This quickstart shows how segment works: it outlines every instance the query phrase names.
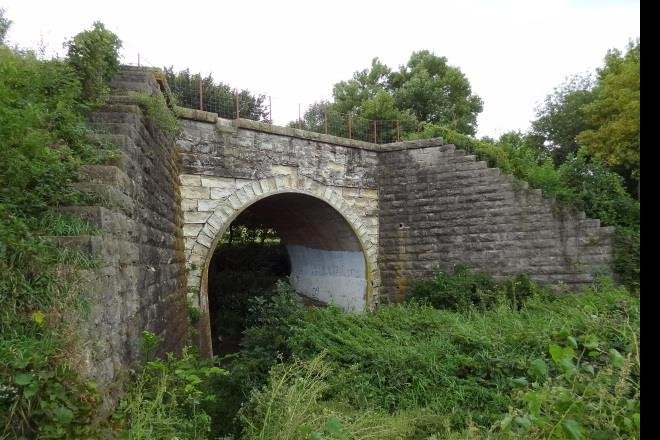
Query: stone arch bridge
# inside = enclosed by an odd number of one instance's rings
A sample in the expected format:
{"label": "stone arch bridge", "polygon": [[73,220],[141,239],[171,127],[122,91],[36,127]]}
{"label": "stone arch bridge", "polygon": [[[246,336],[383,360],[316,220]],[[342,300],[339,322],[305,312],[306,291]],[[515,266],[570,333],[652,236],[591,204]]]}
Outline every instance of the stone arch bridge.
{"label": "stone arch bridge", "polygon": [[112,202],[100,207],[71,208],[103,229],[103,236],[74,240],[76,245],[105,258],[108,263],[92,275],[90,295],[95,306],[85,327],[86,338],[102,342],[86,351],[89,363],[102,362],[94,374],[109,380],[139,357],[139,335],[145,328],[162,336],[164,350],[180,347],[187,329],[186,295],[201,312],[199,330],[201,350],[209,354],[208,279],[209,263],[221,235],[241,212],[249,210],[276,226],[290,254],[293,284],[304,294],[357,311],[385,302],[402,300],[411,282],[460,263],[500,278],[524,272],[540,282],[560,282],[574,286],[591,282],[597,272],[610,270],[613,230],[579,212],[570,212],[526,185],[439,139],[379,145],[245,120],[225,120],[212,113],[176,108],[184,133],[175,141],[163,133],[130,93],[167,94],[167,86],[157,71],[126,67],[115,81],[116,91],[107,107],[91,115],[91,122],[104,133],[99,136],[120,145],[121,157],[115,164],[86,167],[86,187]]}

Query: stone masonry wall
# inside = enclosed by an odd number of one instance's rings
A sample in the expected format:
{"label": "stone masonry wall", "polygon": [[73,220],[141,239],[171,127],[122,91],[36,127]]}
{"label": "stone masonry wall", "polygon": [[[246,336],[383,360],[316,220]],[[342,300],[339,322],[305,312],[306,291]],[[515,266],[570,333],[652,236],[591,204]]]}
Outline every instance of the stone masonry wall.
{"label": "stone masonry wall", "polygon": [[120,155],[114,164],[85,166],[82,173],[87,177],[78,188],[93,195],[99,201],[95,206],[69,207],[63,210],[81,217],[100,230],[99,235],[62,238],[64,244],[89,253],[98,261],[99,268],[86,272],[85,299],[90,309],[80,324],[85,369],[103,384],[112,385],[121,373],[141,359],[140,345],[143,331],[150,331],[160,337],[159,353],[180,351],[187,338],[188,324],[185,292],[186,276],[179,187],[179,168],[174,140],[153,124],[127,92],[160,93],[159,84],[147,70],[125,67],[113,84],[115,89],[108,105],[90,115],[90,123],[99,133],[98,138],[112,142],[119,147]]}
{"label": "stone masonry wall", "polygon": [[[240,189],[249,189],[245,194],[250,200],[240,200],[240,205],[254,201],[268,192],[268,182],[273,181],[271,190],[294,191],[305,190],[310,188],[298,188],[300,182],[307,181],[314,185],[314,191],[325,190],[338,194],[351,211],[360,217],[360,223],[366,228],[365,235],[373,245],[377,247],[378,235],[378,194],[376,189],[377,153],[361,145],[351,146],[350,140],[338,140],[348,145],[339,145],[328,142],[331,136],[320,136],[318,140],[293,137],[299,130],[276,127],[282,133],[270,133],[259,130],[270,127],[264,124],[241,120],[245,127],[236,127],[233,122],[216,118],[214,123],[191,120],[181,120],[184,135],[178,142],[182,157],[181,192],[185,223],[184,230],[187,254],[190,261],[195,243],[205,234],[202,230],[214,212],[221,210],[224,204],[230,204],[230,197]],[[189,286],[198,287],[203,264],[196,264],[190,271]],[[293,185],[280,185],[275,181],[286,177]],[[252,185],[262,181],[266,188],[258,186],[254,190]],[[205,239],[210,244],[215,239],[214,235]],[[339,212],[346,218],[350,212]]]}
{"label": "stone masonry wall", "polygon": [[599,220],[587,219],[583,213],[562,212],[554,201],[543,197],[540,190],[528,190],[524,184],[492,167],[437,139],[387,145],[379,155],[379,263],[381,271],[382,293],[395,301],[401,300],[413,280],[431,276],[438,269],[448,270],[458,263],[500,277],[526,272],[534,279],[543,282],[562,282],[572,286],[590,282],[597,271],[608,271],[611,261],[613,227],[600,227]]}

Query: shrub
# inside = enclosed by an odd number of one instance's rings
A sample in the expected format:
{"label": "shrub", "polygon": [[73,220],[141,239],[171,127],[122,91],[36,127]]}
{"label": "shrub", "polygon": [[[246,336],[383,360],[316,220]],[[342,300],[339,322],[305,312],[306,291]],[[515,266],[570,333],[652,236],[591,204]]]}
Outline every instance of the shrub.
{"label": "shrub", "polygon": [[71,66],[58,61],[40,61],[31,52],[15,52],[0,44],[0,185],[0,382],[4,386],[0,403],[0,437],[91,438],[96,436],[94,422],[98,400],[94,382],[76,372],[77,364],[73,324],[84,308],[84,299],[80,297],[78,269],[91,269],[95,264],[89,257],[57,246],[48,236],[93,233],[89,225],[56,212],[57,205],[74,204],[85,199],[69,185],[77,179],[77,169],[81,163],[103,160],[104,155],[98,152],[111,150],[88,139],[83,113],[84,108],[80,81]]}
{"label": "shrub", "polygon": [[267,385],[260,389],[254,390],[245,406],[240,409],[239,416],[244,428],[242,438],[246,440],[291,440],[322,439],[333,440],[400,439],[409,438],[413,428],[412,420],[403,416],[393,416],[382,412],[368,411],[355,411],[345,407],[336,407],[323,401],[323,395],[328,387],[327,378],[333,372],[324,361],[322,354],[307,361],[293,360],[289,363],[276,365],[270,372]]}
{"label": "shrub", "polygon": [[225,371],[213,365],[213,360],[202,361],[188,349],[184,349],[181,357],[177,359],[170,352],[165,360],[160,360],[147,362],[141,372],[132,380],[130,388],[122,400],[114,415],[115,421],[120,425],[119,429],[125,429],[124,436],[133,440],[170,438],[203,439],[209,438],[210,430],[210,416],[203,411],[202,405],[217,399],[215,395],[209,387],[210,380],[214,377],[224,375]]}
{"label": "shrub", "polygon": [[437,309],[445,309],[457,311],[464,311],[472,308],[481,309],[491,309],[500,304],[508,304],[516,308],[520,308],[528,298],[540,292],[540,287],[529,279],[527,275],[522,274],[498,283],[485,273],[473,272],[461,265],[457,265],[451,274],[439,271],[433,279],[417,281],[413,284],[407,297],[407,301],[414,301],[428,304]]}
{"label": "shrub", "polygon": [[618,344],[614,347],[595,332],[579,337],[568,335],[564,344],[550,344],[546,356],[531,361],[526,377],[517,378],[517,382],[522,388],[517,392],[514,408],[495,427],[507,436],[513,434],[526,438],[566,438],[570,439],[593,438],[640,438],[640,387],[639,314],[638,306],[628,301],[621,301],[617,306],[621,312],[621,322],[611,323],[624,341],[623,354],[619,351],[623,348]]}
{"label": "shrub", "polygon": [[100,22],[94,22],[92,29],[81,32],[65,44],[68,50],[68,62],[75,70],[82,84],[83,90],[83,99],[92,104],[98,104],[104,102],[108,95],[109,91],[108,83],[120,68],[118,51],[122,45],[120,39]]}
{"label": "shrub", "polygon": [[168,106],[162,94],[150,95],[144,92],[133,92],[129,94],[132,96],[148,118],[150,122],[154,123],[160,130],[173,137],[178,137],[182,131],[178,120],[174,113]]}
{"label": "shrub", "polygon": [[240,435],[241,427],[235,417],[242,404],[247,401],[253,388],[260,388],[267,380],[269,371],[276,362],[289,359],[292,353],[290,342],[292,336],[304,323],[304,308],[295,300],[292,287],[287,283],[280,281],[276,285],[275,293],[269,296],[251,298],[249,305],[249,309],[244,336],[241,342],[241,352],[221,358],[221,365],[229,371],[229,375],[215,378],[211,386],[218,395],[218,400],[205,406],[206,411],[213,417],[213,432]]}
{"label": "shrub", "polygon": [[353,409],[386,411],[394,414],[403,411],[416,413],[416,426],[421,439],[445,430],[469,430],[471,425],[485,431],[499,421],[515,403],[515,393],[521,386],[518,379],[525,376],[534,359],[545,357],[551,344],[565,346],[570,336],[579,341],[597,339],[601,347],[616,350],[625,357],[634,352],[626,335],[628,326],[639,329],[639,302],[624,290],[604,284],[581,294],[550,298],[542,296],[530,297],[521,310],[502,305],[492,310],[444,311],[413,303],[381,307],[373,314],[350,315],[333,308],[311,310],[305,324],[291,339],[294,355],[308,360],[325,351],[325,360],[335,373],[328,377],[328,388],[324,395],[326,400],[343,402]]}

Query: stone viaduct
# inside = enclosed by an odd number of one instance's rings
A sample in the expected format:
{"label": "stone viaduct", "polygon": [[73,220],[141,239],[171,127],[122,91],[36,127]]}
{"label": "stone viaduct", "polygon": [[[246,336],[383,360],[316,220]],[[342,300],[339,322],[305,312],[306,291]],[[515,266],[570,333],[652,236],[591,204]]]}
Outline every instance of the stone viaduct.
{"label": "stone viaduct", "polygon": [[162,133],[127,91],[167,95],[167,85],[157,71],[127,67],[115,81],[116,92],[107,107],[91,116],[92,123],[105,131],[102,136],[121,146],[121,158],[114,164],[86,168],[89,186],[113,202],[104,206],[72,209],[100,227],[104,234],[77,245],[96,254],[116,252],[120,255],[90,275],[92,314],[86,326],[86,337],[102,341],[87,351],[88,361],[105,364],[96,375],[111,381],[119,370],[139,357],[138,336],[145,328],[162,336],[165,350],[177,349],[186,337],[186,296],[201,313],[198,330],[202,352],[210,353],[207,272],[216,245],[232,221],[246,209],[275,226],[286,244],[291,262],[291,278],[299,292],[355,312],[403,299],[411,282],[460,263],[499,277],[526,272],[535,280],[575,286],[591,282],[597,272],[610,271],[613,230],[579,212],[571,212],[517,180],[439,139],[379,145],[245,120],[225,120],[206,112],[176,108],[184,133],[176,141]]}

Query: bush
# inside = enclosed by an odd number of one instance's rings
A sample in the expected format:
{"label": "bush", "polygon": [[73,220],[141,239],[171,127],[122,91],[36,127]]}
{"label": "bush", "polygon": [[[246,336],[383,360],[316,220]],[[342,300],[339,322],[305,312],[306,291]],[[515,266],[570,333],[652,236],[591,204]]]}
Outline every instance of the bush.
{"label": "bush", "polygon": [[464,311],[473,308],[484,310],[493,308],[501,304],[508,304],[515,308],[520,308],[528,298],[540,292],[540,287],[523,274],[499,283],[495,282],[490,276],[484,273],[474,272],[461,265],[457,265],[452,274],[438,272],[433,279],[417,281],[413,284],[407,297],[407,301],[421,302],[430,305],[435,308],[459,311]]}
{"label": "bush", "polygon": [[382,412],[364,411],[358,412],[345,407],[336,408],[322,401],[324,393],[328,387],[327,380],[332,371],[324,361],[322,354],[308,361],[294,360],[288,363],[276,365],[270,372],[267,385],[252,392],[249,400],[239,413],[240,420],[245,428],[241,438],[247,440],[298,440],[314,439],[341,440],[352,439],[359,440],[374,439],[391,440],[408,438],[412,432],[412,420],[403,416],[393,416]]}
{"label": "bush", "polygon": [[417,303],[382,307],[373,314],[350,315],[333,308],[311,310],[305,324],[292,338],[293,354],[304,359],[310,359],[324,351],[327,364],[336,372],[328,378],[328,388],[324,394],[327,401],[342,402],[357,410],[378,410],[397,414],[403,411],[415,413],[419,439],[448,429],[453,431],[469,429],[471,425],[487,431],[494,423],[498,423],[516,401],[515,394],[532,363],[539,358],[547,359],[548,348],[551,344],[563,346],[573,339],[580,341],[598,340],[600,347],[617,350],[624,358],[635,351],[630,343],[628,327],[639,329],[639,302],[623,290],[604,285],[577,295],[549,298],[531,296],[521,310],[502,305],[493,310],[456,312],[437,310]]}
{"label": "bush", "polygon": [[614,268],[619,277],[620,282],[630,290],[634,294],[639,295],[640,291],[640,272],[641,268],[640,253],[640,233],[639,229],[633,228],[617,228],[614,243]]}
{"label": "bush", "polygon": [[120,68],[118,52],[122,45],[120,39],[100,22],[95,22],[92,29],[81,32],[65,44],[68,50],[68,62],[75,70],[82,84],[83,90],[83,97],[87,103],[99,104],[105,101],[109,92],[108,83]]}
{"label": "bush", "polygon": [[292,353],[290,342],[291,338],[304,323],[304,308],[295,300],[292,287],[287,283],[279,281],[273,295],[262,297],[255,297],[250,300],[246,326],[239,353],[228,355],[221,359],[221,365],[229,371],[229,375],[216,378],[211,386],[218,395],[218,400],[204,407],[212,417],[214,432],[240,435],[241,427],[235,417],[239,409],[248,398],[252,389],[261,387],[266,382],[270,368],[279,361],[289,359]]}
{"label": "bush", "polygon": [[141,372],[131,381],[130,388],[122,400],[114,415],[115,421],[125,437],[133,440],[174,438],[195,439],[207,439],[210,434],[210,416],[203,411],[202,406],[215,400],[216,396],[208,386],[213,377],[225,375],[225,371],[213,365],[213,360],[202,361],[188,349],[184,349],[181,357],[177,359],[170,352],[165,360],[147,362]]}
{"label": "bush", "polygon": [[605,340],[595,331],[576,337],[569,334],[563,344],[550,344],[546,356],[533,360],[526,376],[516,379],[521,388],[516,394],[514,409],[495,426],[507,436],[514,434],[523,438],[566,438],[570,439],[591,438],[597,439],[624,438],[640,438],[640,364],[639,341],[639,304],[622,299],[611,306],[620,310],[619,322],[604,322],[614,328],[623,344]]}
{"label": "bush", "polygon": [[74,204],[85,200],[81,194],[71,189],[71,183],[77,180],[77,170],[81,163],[101,161],[112,148],[89,141],[83,115],[84,107],[80,81],[70,65],[57,61],[40,61],[31,52],[15,52],[0,44],[0,185],[0,381],[3,385],[0,400],[0,437],[81,438],[94,437],[97,396],[94,382],[78,374],[73,324],[84,307],[84,299],[80,297],[78,269],[94,268],[94,261],[82,254],[58,247],[48,236],[93,233],[93,229],[82,222],[57,213],[57,205]]}

